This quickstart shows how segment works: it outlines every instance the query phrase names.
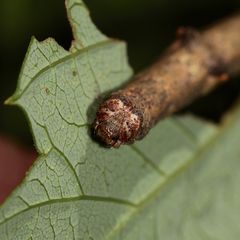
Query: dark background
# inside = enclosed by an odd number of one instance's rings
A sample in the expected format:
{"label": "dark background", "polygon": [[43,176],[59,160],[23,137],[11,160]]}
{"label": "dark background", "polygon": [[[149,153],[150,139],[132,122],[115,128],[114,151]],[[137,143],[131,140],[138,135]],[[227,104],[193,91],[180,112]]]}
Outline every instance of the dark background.
{"label": "dark background", "polygon": [[[204,26],[237,11],[240,7],[240,0],[146,0],[84,0],[89,8],[93,19],[97,26],[106,34],[111,37],[125,40],[128,44],[130,62],[134,69],[137,71],[151,63],[175,37],[175,32],[178,26],[186,25],[200,29]],[[0,0],[0,84],[0,136],[6,136],[23,143],[32,146],[32,137],[26,119],[20,109],[3,105],[4,100],[14,93],[20,68],[32,34],[39,40],[43,40],[48,37],[54,37],[58,43],[68,49],[72,38],[70,27],[67,20],[64,5],[64,0]],[[208,96],[199,100],[184,111],[190,111],[213,121],[219,121],[223,113],[228,110],[239,94],[240,90],[240,78],[236,78],[219,88]]]}

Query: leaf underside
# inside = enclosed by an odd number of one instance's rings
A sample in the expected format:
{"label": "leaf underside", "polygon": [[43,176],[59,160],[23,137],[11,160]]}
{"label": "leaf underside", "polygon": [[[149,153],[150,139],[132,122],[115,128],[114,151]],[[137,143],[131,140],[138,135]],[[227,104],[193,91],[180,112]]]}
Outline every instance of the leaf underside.
{"label": "leaf underside", "polygon": [[125,43],[107,38],[92,23],[85,5],[79,0],[66,0],[66,6],[69,20],[73,30],[74,40],[69,51],[65,50],[50,38],[42,42],[32,38],[20,75],[16,92],[7,102],[21,107],[29,119],[39,156],[23,182],[0,208],[0,239],[115,239],[133,240],[146,239],[184,240],[205,239],[239,239],[240,229],[238,225],[240,218],[240,190],[239,185],[240,151],[237,145],[240,138],[240,107],[236,109],[223,125],[218,127],[190,116],[172,117],[159,123],[145,139],[130,146],[124,146],[119,149],[107,149],[100,146],[91,139],[89,131],[99,97],[108,91],[121,85],[133,75],[127,61]]}

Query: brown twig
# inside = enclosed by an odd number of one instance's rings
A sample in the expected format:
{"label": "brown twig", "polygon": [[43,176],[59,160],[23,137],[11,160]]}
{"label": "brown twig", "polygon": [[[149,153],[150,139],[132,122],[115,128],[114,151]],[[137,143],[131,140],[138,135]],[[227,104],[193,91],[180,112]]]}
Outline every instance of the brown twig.
{"label": "brown twig", "polygon": [[240,14],[229,18],[213,26],[201,33],[189,28],[180,28],[177,32],[177,39],[170,47],[160,59],[147,69],[134,77],[132,81],[123,89],[111,94],[109,98],[100,105],[93,127],[96,135],[108,146],[117,147],[125,143],[131,143],[136,139],[140,139],[144,137],[155,123],[160,119],[169,115],[178,110],[198,97],[203,95],[212,90],[215,86],[228,79],[230,75],[236,74],[240,72]]}

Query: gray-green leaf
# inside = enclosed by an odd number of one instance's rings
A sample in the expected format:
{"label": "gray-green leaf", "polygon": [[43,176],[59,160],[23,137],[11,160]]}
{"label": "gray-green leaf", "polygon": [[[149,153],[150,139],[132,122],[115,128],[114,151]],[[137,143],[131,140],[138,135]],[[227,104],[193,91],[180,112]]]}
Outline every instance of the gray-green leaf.
{"label": "gray-green leaf", "polygon": [[145,139],[131,146],[124,146],[119,149],[108,149],[101,147],[90,138],[89,126],[93,119],[97,101],[100,95],[119,86],[131,77],[132,71],[127,62],[125,43],[109,39],[97,30],[91,20],[84,4],[79,0],[66,0],[66,7],[74,35],[74,40],[70,51],[66,51],[51,38],[39,43],[34,37],[30,44],[20,75],[16,92],[7,102],[18,105],[25,111],[30,122],[39,156],[23,182],[0,208],[0,240],[21,239],[95,239],[142,240],[150,239],[180,240],[221,239],[238,239],[240,235],[240,191],[239,184],[240,152],[238,145],[240,138],[240,107],[222,125],[218,127],[190,116],[170,118],[159,123]]}

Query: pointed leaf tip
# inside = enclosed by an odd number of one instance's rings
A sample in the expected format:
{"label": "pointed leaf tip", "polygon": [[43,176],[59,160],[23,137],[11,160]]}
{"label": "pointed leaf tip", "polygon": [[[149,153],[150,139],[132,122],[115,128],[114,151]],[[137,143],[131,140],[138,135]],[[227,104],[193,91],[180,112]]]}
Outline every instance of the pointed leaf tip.
{"label": "pointed leaf tip", "polygon": [[89,46],[108,39],[107,38],[107,37],[99,31],[92,21],[88,10],[84,3],[80,0],[67,0],[65,1],[67,12],[68,18],[70,22],[71,25],[74,38],[71,49],[77,48],[78,49],[82,49]]}

